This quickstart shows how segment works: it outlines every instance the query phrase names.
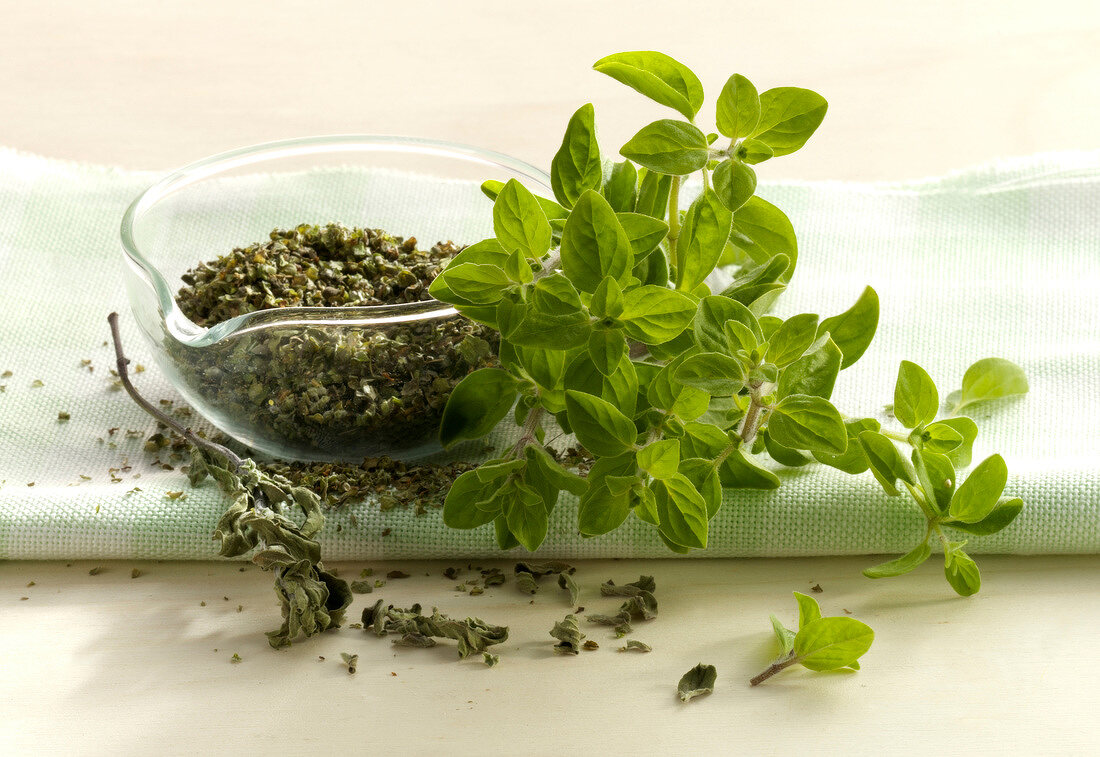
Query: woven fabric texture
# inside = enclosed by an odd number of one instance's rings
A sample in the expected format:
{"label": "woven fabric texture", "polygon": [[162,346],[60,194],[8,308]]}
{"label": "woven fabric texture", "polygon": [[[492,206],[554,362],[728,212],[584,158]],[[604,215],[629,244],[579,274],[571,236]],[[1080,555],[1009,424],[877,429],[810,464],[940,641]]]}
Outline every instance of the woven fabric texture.
{"label": "woven fabric texture", "polygon": [[[1025,499],[1026,510],[1010,528],[992,537],[974,537],[967,550],[989,553],[1090,553],[1100,551],[1100,159],[1100,152],[1040,156],[998,163],[936,179],[901,183],[763,183],[759,193],[788,212],[800,237],[800,259],[795,279],[776,312],[833,314],[848,307],[868,283],[879,291],[883,312],[876,342],[860,362],[842,374],[833,399],[844,413],[880,416],[890,400],[899,360],[912,359],[925,367],[945,392],[958,386],[966,366],[980,357],[1004,356],[1024,366],[1032,386],[1028,397],[972,408],[980,429],[974,459],[1000,451],[1011,470],[1008,491]],[[153,469],[132,429],[148,435],[154,423],[121,392],[110,391],[108,370],[113,364],[105,316],[113,309],[123,314],[123,334],[134,362],[153,364],[126,305],[117,229],[125,206],[156,177],[151,174],[64,163],[0,149],[0,372],[11,370],[0,396],[0,559],[120,558],[208,559],[217,555],[210,533],[225,503],[212,483],[192,490],[181,472]],[[776,556],[897,552],[908,550],[922,533],[922,520],[911,500],[887,497],[869,475],[854,477],[815,465],[781,472],[783,487],[773,492],[727,491],[723,508],[712,523],[709,549],[695,556]],[[497,555],[490,527],[462,533],[445,529],[437,510],[421,516],[364,502],[330,516],[321,542],[327,558],[467,557]],[[575,533],[575,500],[562,498],[540,554],[563,557],[669,557],[651,528],[635,520],[604,538],[584,539]],[[152,368],[137,377],[152,398],[177,396]],[[187,498],[171,500],[164,493],[183,489]],[[370,225],[369,219],[344,219],[347,223]]]}

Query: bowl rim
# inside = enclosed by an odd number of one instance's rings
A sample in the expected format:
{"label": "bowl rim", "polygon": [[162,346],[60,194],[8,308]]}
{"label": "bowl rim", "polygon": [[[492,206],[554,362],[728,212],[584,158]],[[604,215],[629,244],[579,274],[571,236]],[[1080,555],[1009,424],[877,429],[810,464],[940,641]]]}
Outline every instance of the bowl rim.
{"label": "bowl rim", "polygon": [[552,182],[546,172],[520,159],[495,151],[461,143],[409,136],[373,134],[334,134],[276,140],[228,150],[185,165],[160,178],[144,190],[129,204],[121,219],[120,236],[123,252],[129,262],[138,268],[153,287],[161,316],[169,335],[193,348],[207,346],[232,335],[270,326],[366,326],[454,316],[457,312],[451,305],[434,300],[371,306],[347,306],[335,308],[301,306],[253,311],[207,327],[198,326],[183,314],[164,275],[143,253],[134,238],[134,226],[141,214],[169,195],[201,180],[232,169],[278,157],[327,153],[333,150],[409,152],[423,154],[438,154],[511,171],[549,190]]}

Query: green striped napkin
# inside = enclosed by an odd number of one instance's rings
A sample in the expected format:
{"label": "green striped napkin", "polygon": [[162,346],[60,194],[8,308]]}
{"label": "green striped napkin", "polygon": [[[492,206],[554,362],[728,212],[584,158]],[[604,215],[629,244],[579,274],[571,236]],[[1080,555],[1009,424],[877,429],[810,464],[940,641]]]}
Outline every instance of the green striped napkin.
{"label": "green striped napkin", "polygon": [[[1028,397],[973,409],[981,430],[974,458],[998,451],[1009,462],[1009,492],[1024,498],[1027,508],[1014,524],[998,535],[971,540],[973,552],[1085,553],[1100,549],[1100,152],[1047,155],[1002,162],[930,180],[894,183],[786,182],[761,184],[760,194],[787,211],[800,237],[800,261],[792,287],[779,304],[780,316],[808,310],[825,316],[844,310],[869,283],[883,299],[879,336],[861,362],[841,375],[833,401],[849,414],[878,415],[891,399],[898,361],[911,358],[925,367],[941,387],[957,387],[968,364],[984,356],[1004,356],[1024,366],[1033,388]],[[182,472],[153,469],[141,447],[153,424],[122,392],[110,391],[106,314],[113,309],[123,314],[124,334],[133,361],[153,365],[126,305],[117,228],[126,205],[156,177],[152,174],[66,163],[0,149],[0,372],[10,370],[0,404],[0,558],[213,558],[217,550],[210,533],[225,504],[213,484],[190,490]],[[769,556],[901,552],[916,541],[924,522],[908,499],[886,497],[869,475],[854,478],[821,466],[782,471],[783,487],[775,492],[730,492],[712,527],[707,556]],[[438,512],[381,511],[366,501],[330,517],[322,542],[327,559],[398,557],[468,557],[497,554],[489,527],[463,533],[445,529]],[[583,539],[575,531],[575,501],[566,498],[554,514],[542,554],[563,558],[668,556],[652,529],[636,521],[603,538]],[[136,378],[152,398],[177,396],[152,367]],[[164,492],[182,489],[187,497],[170,501]]]}

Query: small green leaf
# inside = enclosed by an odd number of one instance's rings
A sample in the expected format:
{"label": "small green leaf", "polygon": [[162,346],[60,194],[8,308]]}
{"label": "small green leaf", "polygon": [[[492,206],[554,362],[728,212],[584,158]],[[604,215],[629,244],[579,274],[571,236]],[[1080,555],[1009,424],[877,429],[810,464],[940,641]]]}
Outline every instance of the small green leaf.
{"label": "small green leaf", "polygon": [[619,494],[612,494],[606,484],[601,483],[589,487],[588,491],[581,497],[578,506],[578,528],[581,533],[590,536],[599,536],[619,528],[631,512],[629,491]]}
{"label": "small green leaf", "polygon": [[514,535],[517,541],[529,551],[536,551],[545,538],[548,528],[548,514],[542,498],[532,487],[521,484],[516,484],[505,499],[503,509],[508,530]]}
{"label": "small green leaf", "polygon": [[443,510],[443,521],[447,527],[459,529],[471,529],[489,523],[499,514],[499,510],[487,510],[477,505],[489,501],[496,487],[481,481],[476,470],[465,472],[455,479],[447,493]]}
{"label": "small green leaf", "polygon": [[966,523],[976,523],[987,517],[997,505],[1007,481],[1007,467],[1002,457],[995,454],[978,464],[956,491],[952,498],[949,512],[952,519]]}
{"label": "small green leaf", "polygon": [[781,400],[772,412],[768,422],[769,433],[781,444],[793,448],[837,454],[843,453],[847,447],[847,434],[843,420],[836,408],[823,398],[807,395],[789,395]]}
{"label": "small green leaf", "polygon": [[700,458],[688,458],[680,460],[678,472],[687,478],[703,498],[706,505],[708,519],[713,519],[721,507],[723,494],[720,479],[711,461]]}
{"label": "small green leaf", "polygon": [[768,434],[766,429],[763,429],[758,436],[758,439],[763,439],[765,449],[770,457],[777,462],[788,467],[801,467],[811,462],[811,459],[800,452],[780,444],[776,441]]}
{"label": "small green leaf", "polygon": [[617,329],[594,329],[591,333],[588,343],[588,351],[597,370],[605,376],[613,375],[626,351],[626,342],[621,331]]}
{"label": "small green leaf", "polygon": [[828,617],[812,621],[798,631],[794,640],[794,652],[803,666],[816,671],[832,670],[850,666],[869,649],[874,639],[874,634],[871,628],[860,621],[847,617]]}
{"label": "small green leaf", "polygon": [[963,442],[963,435],[952,426],[941,422],[929,424],[920,436],[923,449],[940,454],[946,454],[958,448]]}
{"label": "small green leaf", "polygon": [[479,466],[475,471],[478,478],[481,482],[487,484],[509,475],[523,469],[526,464],[523,460],[507,460],[500,459],[493,461],[488,461]]}
{"label": "small green leaf", "polygon": [[702,282],[713,270],[722,252],[731,229],[732,215],[713,190],[706,189],[691,205],[685,217],[678,248],[677,289],[689,291]]}
{"label": "small green leaf", "polygon": [[773,613],[770,617],[773,630],[775,634],[779,647],[778,657],[785,657],[792,651],[795,632],[783,626],[776,616]]}
{"label": "small green leaf", "polygon": [[799,622],[798,626],[800,630],[811,622],[818,620],[822,617],[819,605],[815,599],[797,591],[793,593],[799,608]]}
{"label": "small green leaf", "polygon": [[725,330],[725,323],[732,320],[740,322],[749,327],[754,336],[754,342],[761,338],[760,325],[756,318],[748,308],[740,303],[723,296],[712,295],[704,297],[699,301],[693,324],[695,341],[702,350],[708,352],[725,352],[731,349]]}
{"label": "small green leaf", "polygon": [[913,462],[916,466],[919,458],[923,460],[933,490],[931,493],[934,500],[933,505],[941,515],[948,511],[955,489],[957,476],[950,460],[944,455],[928,451],[918,452],[915,448],[912,453]]}
{"label": "small green leaf", "polygon": [[503,299],[498,305],[497,318],[502,336],[514,345],[555,350],[569,350],[586,344],[591,330],[590,320],[586,313],[579,311],[568,313],[547,312],[540,307],[537,301],[533,303],[515,303]]}
{"label": "small green leaf", "polygon": [[705,167],[708,159],[708,146],[705,135],[693,124],[666,119],[654,122],[640,129],[620,150],[623,156],[652,171],[673,176],[687,175]]}
{"label": "small green leaf", "polygon": [[498,546],[501,550],[508,550],[519,546],[519,543],[514,535],[509,530],[503,515],[500,515],[493,520],[495,535]]}
{"label": "small green leaf", "polygon": [[642,448],[637,454],[637,465],[656,479],[666,479],[677,473],[680,460],[680,442],[675,439],[666,439],[653,442]]}
{"label": "small green leaf", "polygon": [[724,206],[731,211],[735,211],[744,205],[755,193],[757,185],[757,179],[755,171],[748,165],[740,160],[728,159],[718,164],[713,173],[714,190]]}
{"label": "small green leaf", "polygon": [[533,301],[535,306],[544,313],[559,315],[571,315],[583,310],[583,306],[579,293],[567,277],[560,273],[556,272],[539,279],[535,284],[533,292]]}
{"label": "small green leaf", "polygon": [[771,471],[756,464],[744,450],[738,448],[730,452],[719,468],[719,475],[723,486],[730,488],[739,488],[761,490],[777,489],[780,485],[780,479]]}
{"label": "small green leaf", "polygon": [[440,441],[445,447],[461,439],[476,439],[488,434],[507,414],[515,400],[517,384],[515,379],[504,370],[497,368],[482,368],[468,375],[453,389],[445,406],[440,426]]}
{"label": "small green leaf", "polygon": [[777,386],[777,394],[781,397],[797,394],[816,396],[826,399],[830,398],[841,367],[842,355],[837,345],[829,338],[816,349],[812,349],[789,365],[781,372]]}
{"label": "small green leaf", "polygon": [[971,596],[980,590],[981,581],[980,572],[975,562],[962,549],[963,544],[952,544],[945,552],[945,577],[954,590],[961,596]]}
{"label": "small green leaf", "polygon": [[551,457],[541,445],[528,445],[525,450],[525,456],[528,462],[527,471],[536,466],[557,490],[566,491],[578,496],[584,493],[588,487],[585,479],[575,473],[568,471],[559,463]]}
{"label": "small green leaf", "polygon": [[783,281],[789,281],[796,265],[798,252],[796,236],[792,224],[785,214],[774,205],[754,195],[734,212],[730,242],[735,249],[758,264],[763,263],[780,254],[786,255],[790,262],[789,266],[783,277]]}
{"label": "small green leaf", "polygon": [[531,192],[514,179],[509,179],[495,200],[493,212],[494,232],[498,240],[506,251],[519,250],[525,257],[533,259],[541,258],[549,250],[551,243],[551,231],[549,223],[539,204]]}
{"label": "small green leaf", "polygon": [[934,420],[939,408],[939,398],[937,389],[933,381],[924,369],[912,362],[903,360],[900,365],[894,396],[894,415],[903,426],[911,429]]}
{"label": "small green leaf", "polygon": [[632,88],[654,101],[678,111],[686,118],[693,119],[702,105],[704,97],[703,88],[697,76],[684,65],[667,55],[653,51],[632,51],[614,54],[598,60],[592,68]]}
{"label": "small green leaf", "polygon": [[592,314],[599,318],[618,318],[623,310],[623,299],[622,290],[613,277],[605,277],[596,289],[591,298],[589,309]]}
{"label": "small green leaf", "polygon": [[963,378],[961,395],[953,412],[958,412],[967,406],[981,402],[1011,396],[1026,394],[1029,390],[1028,381],[1022,369],[1010,361],[1000,358],[987,358],[978,361],[968,368]]}
{"label": "small green leaf", "polygon": [[730,320],[725,323],[723,328],[729,350],[735,353],[742,351],[750,354],[757,350],[759,343],[756,335],[750,327],[740,321]]}
{"label": "small green leaf", "polygon": [[862,446],[859,442],[859,434],[864,431],[880,431],[881,425],[877,420],[864,418],[845,422],[848,439],[848,446],[846,452],[841,455],[833,455],[826,453],[813,453],[814,458],[820,462],[850,474],[857,475],[867,471],[870,465],[866,454]]}
{"label": "small green leaf", "polygon": [[705,549],[707,544],[708,514],[706,503],[702,496],[695,488],[691,481],[681,474],[677,473],[667,478],[655,481],[652,486],[656,498],[661,532],[675,544],[685,547]]}
{"label": "small green leaf", "polygon": [[603,181],[602,164],[595,131],[593,106],[589,103],[582,106],[570,118],[562,143],[551,164],[551,185],[557,201],[566,207],[572,207],[585,190],[599,190]]}
{"label": "small green leaf", "polygon": [[927,560],[931,554],[931,548],[926,538],[909,553],[890,561],[863,570],[863,575],[873,579],[898,576],[910,572]]}
{"label": "small green leaf", "polygon": [[707,352],[689,356],[675,369],[674,378],[681,383],[698,389],[712,396],[729,396],[737,394],[744,386],[744,373],[740,362],[721,353]]}
{"label": "small green leaf", "polygon": [[962,444],[946,454],[953,464],[960,469],[971,465],[973,444],[978,433],[978,427],[972,419],[960,416],[960,417],[944,419],[936,423],[951,427],[962,436]]}
{"label": "small green leaf", "polygon": [[661,368],[646,388],[647,399],[651,406],[668,411],[684,421],[694,420],[706,412],[709,402],[708,396],[700,390],[685,385],[674,378],[675,372],[685,358],[680,356]]}
{"label": "small green leaf", "polygon": [[607,401],[595,396],[573,390],[566,390],[566,404],[569,423],[579,442],[589,451],[596,455],[609,457],[621,454],[633,447],[637,437],[637,431],[633,422]]}
{"label": "small green leaf", "polygon": [[572,210],[562,232],[561,251],[562,268],[569,280],[581,291],[592,293],[606,276],[610,276],[621,282],[632,269],[634,262],[629,240],[615,213],[605,199],[594,191],[588,190],[583,193]]}
{"label": "small green leaf", "polygon": [[649,171],[643,167],[639,172],[639,186],[637,199],[634,207],[635,212],[659,219],[665,219],[672,180],[672,176]]}
{"label": "small green leaf", "polygon": [[876,332],[879,318],[879,299],[875,290],[867,286],[854,305],[843,313],[827,318],[820,323],[818,330],[819,337],[828,332],[843,354],[841,368],[846,369],[856,362],[864,353],[870,344]]}
{"label": "small green leaf", "polygon": [[[513,283],[505,271],[493,265],[470,263],[465,263],[455,266],[449,266],[440,273],[436,280],[444,282],[439,286],[444,285],[457,296],[468,302],[476,304],[488,304],[498,302],[503,295],[504,290]],[[441,293],[438,287],[433,295]]]}
{"label": "small green leaf", "polygon": [[821,124],[827,111],[828,103],[820,94],[807,89],[788,87],[780,87],[768,90],[760,94],[761,117],[758,124],[751,135],[770,146],[776,156],[787,155],[801,148]]}
{"label": "small green leaf", "polygon": [[864,431],[859,434],[859,441],[867,456],[872,473],[890,496],[897,496],[899,492],[896,485],[899,479],[915,486],[915,476],[908,463],[891,440],[882,434],[872,431]]}
{"label": "small green leaf", "polygon": [[542,349],[535,347],[515,347],[516,358],[523,369],[540,387],[551,390],[560,388],[565,371],[566,354],[561,350]]}
{"label": "small green leaf", "polygon": [[774,150],[767,144],[757,139],[744,139],[737,149],[736,153],[737,157],[745,163],[752,165],[758,164],[770,159],[774,156]]}
{"label": "small green leaf", "polygon": [[628,336],[648,344],[659,344],[677,337],[691,322],[696,310],[696,305],[690,297],[680,292],[653,285],[645,285],[626,292],[623,299],[623,310],[619,317]]}
{"label": "small green leaf", "polygon": [[975,523],[969,523],[947,520],[946,524],[965,532],[977,535],[988,535],[999,532],[1012,523],[1022,510],[1024,504],[1022,499],[1018,498],[1002,499],[985,518]]}
{"label": "small green leaf", "polygon": [[814,314],[800,314],[787,319],[776,331],[769,341],[765,357],[770,362],[782,369],[799,358],[815,341],[817,334],[818,317]]}
{"label": "small green leaf", "polygon": [[511,253],[505,263],[504,269],[506,274],[511,281],[522,284],[533,282],[533,273],[529,259],[525,257],[521,251],[517,249]]}
{"label": "small green leaf", "polygon": [[739,139],[750,135],[755,130],[760,118],[761,106],[757,89],[748,79],[739,74],[734,74],[727,81],[718,97],[716,108],[716,122],[718,130],[721,134],[732,139]]}
{"label": "small green leaf", "polygon": [[668,225],[663,221],[644,214],[625,212],[620,212],[616,214],[626,233],[636,261],[640,260],[654,251],[667,235]]}
{"label": "small green leaf", "polygon": [[638,173],[633,163],[624,160],[613,164],[611,171],[602,188],[602,192],[611,207],[618,213],[633,212],[636,205],[638,185]]}

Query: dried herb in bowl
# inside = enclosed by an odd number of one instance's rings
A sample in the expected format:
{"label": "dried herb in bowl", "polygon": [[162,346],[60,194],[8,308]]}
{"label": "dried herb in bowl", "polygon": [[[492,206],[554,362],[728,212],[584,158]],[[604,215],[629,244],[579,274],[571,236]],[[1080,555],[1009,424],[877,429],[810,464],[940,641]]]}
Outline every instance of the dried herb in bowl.
{"label": "dried herb in bowl", "polygon": [[[349,449],[362,450],[366,439],[375,454],[423,446],[434,441],[446,401],[455,385],[473,370],[496,364],[497,333],[458,315],[447,318],[406,321],[368,327],[323,324],[247,331],[200,349],[170,343],[173,359],[189,385],[224,416],[223,421],[283,439],[290,446],[310,449],[317,457],[339,456]],[[450,242],[437,244],[426,251],[417,249],[416,239],[392,236],[378,229],[351,228],[334,223],[323,226],[307,225],[271,232],[269,240],[239,248],[187,271],[176,299],[183,313],[196,324],[206,327],[241,315],[274,308],[372,306],[431,301],[426,289],[460,247]]]}

